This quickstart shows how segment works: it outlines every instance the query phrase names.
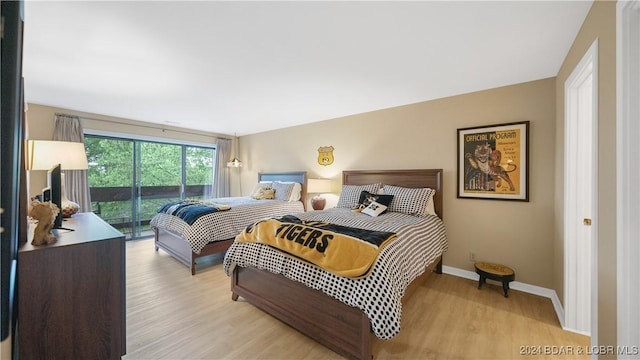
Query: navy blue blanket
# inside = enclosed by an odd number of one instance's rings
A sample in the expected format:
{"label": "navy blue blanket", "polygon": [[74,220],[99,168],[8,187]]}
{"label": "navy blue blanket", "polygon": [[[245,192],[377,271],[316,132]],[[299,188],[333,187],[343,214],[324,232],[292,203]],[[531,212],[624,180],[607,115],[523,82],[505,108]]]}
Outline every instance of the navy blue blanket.
{"label": "navy blue blanket", "polygon": [[229,210],[231,206],[212,203],[207,203],[188,201],[179,201],[177,202],[167,203],[159,208],[157,212],[161,214],[161,212],[176,216],[191,225],[199,218],[204,215],[219,211]]}

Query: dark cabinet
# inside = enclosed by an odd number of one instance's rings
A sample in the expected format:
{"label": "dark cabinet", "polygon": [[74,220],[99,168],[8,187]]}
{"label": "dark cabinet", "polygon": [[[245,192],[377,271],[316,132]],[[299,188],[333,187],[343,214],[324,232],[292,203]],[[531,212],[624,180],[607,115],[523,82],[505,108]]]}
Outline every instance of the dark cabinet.
{"label": "dark cabinet", "polygon": [[18,342],[20,359],[118,359],[126,353],[125,316],[125,254],[124,235],[92,213],[79,213],[63,222],[63,226],[74,230],[53,230],[58,242],[50,245],[35,247],[30,244],[34,226],[30,225],[28,242],[20,247],[18,255]]}

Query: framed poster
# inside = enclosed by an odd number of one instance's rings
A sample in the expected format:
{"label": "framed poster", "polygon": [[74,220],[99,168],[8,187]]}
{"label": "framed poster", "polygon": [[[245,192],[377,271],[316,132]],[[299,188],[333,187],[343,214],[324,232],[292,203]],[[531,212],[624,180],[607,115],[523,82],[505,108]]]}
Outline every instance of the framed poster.
{"label": "framed poster", "polygon": [[529,201],[528,182],[529,144],[529,121],[459,129],[457,129],[458,183],[457,198],[465,198],[525,201]]}

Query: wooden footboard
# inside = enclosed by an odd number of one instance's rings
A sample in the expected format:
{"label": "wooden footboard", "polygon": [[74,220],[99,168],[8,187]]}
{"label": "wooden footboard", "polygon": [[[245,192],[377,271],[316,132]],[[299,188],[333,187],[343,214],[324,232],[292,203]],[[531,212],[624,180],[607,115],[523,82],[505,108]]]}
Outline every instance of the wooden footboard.
{"label": "wooden footboard", "polygon": [[[312,289],[300,283],[288,279],[280,275],[250,267],[236,267],[233,272],[231,287],[233,300],[237,300],[240,295],[250,303],[291,326],[306,335],[331,349],[337,353],[351,359],[372,359],[372,345],[376,338],[372,333],[370,321],[366,314],[357,308],[349,306],[317,290]],[[426,272],[409,286],[402,300],[404,304],[417,287],[421,284],[434,272],[441,271],[442,256],[425,271]]]}
{"label": "wooden footboard", "polygon": [[162,249],[179,261],[189,267],[192,275],[195,275],[195,271],[196,259],[201,257],[223,252],[227,250],[232,244],[234,239],[223,240],[210,243],[203,248],[199,254],[194,252],[193,251],[188,241],[176,234],[166,230],[155,228],[155,250]]}

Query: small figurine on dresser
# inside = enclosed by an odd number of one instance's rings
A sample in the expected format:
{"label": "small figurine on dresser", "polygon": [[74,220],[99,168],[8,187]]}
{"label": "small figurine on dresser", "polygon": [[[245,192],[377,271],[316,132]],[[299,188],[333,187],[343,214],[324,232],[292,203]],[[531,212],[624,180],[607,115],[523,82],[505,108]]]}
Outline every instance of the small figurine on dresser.
{"label": "small figurine on dresser", "polygon": [[33,240],[31,244],[35,246],[47,245],[55,243],[57,239],[51,232],[55,220],[60,210],[56,205],[50,202],[41,202],[36,200],[31,203],[31,207],[29,211],[29,216],[39,222],[34,230]]}

